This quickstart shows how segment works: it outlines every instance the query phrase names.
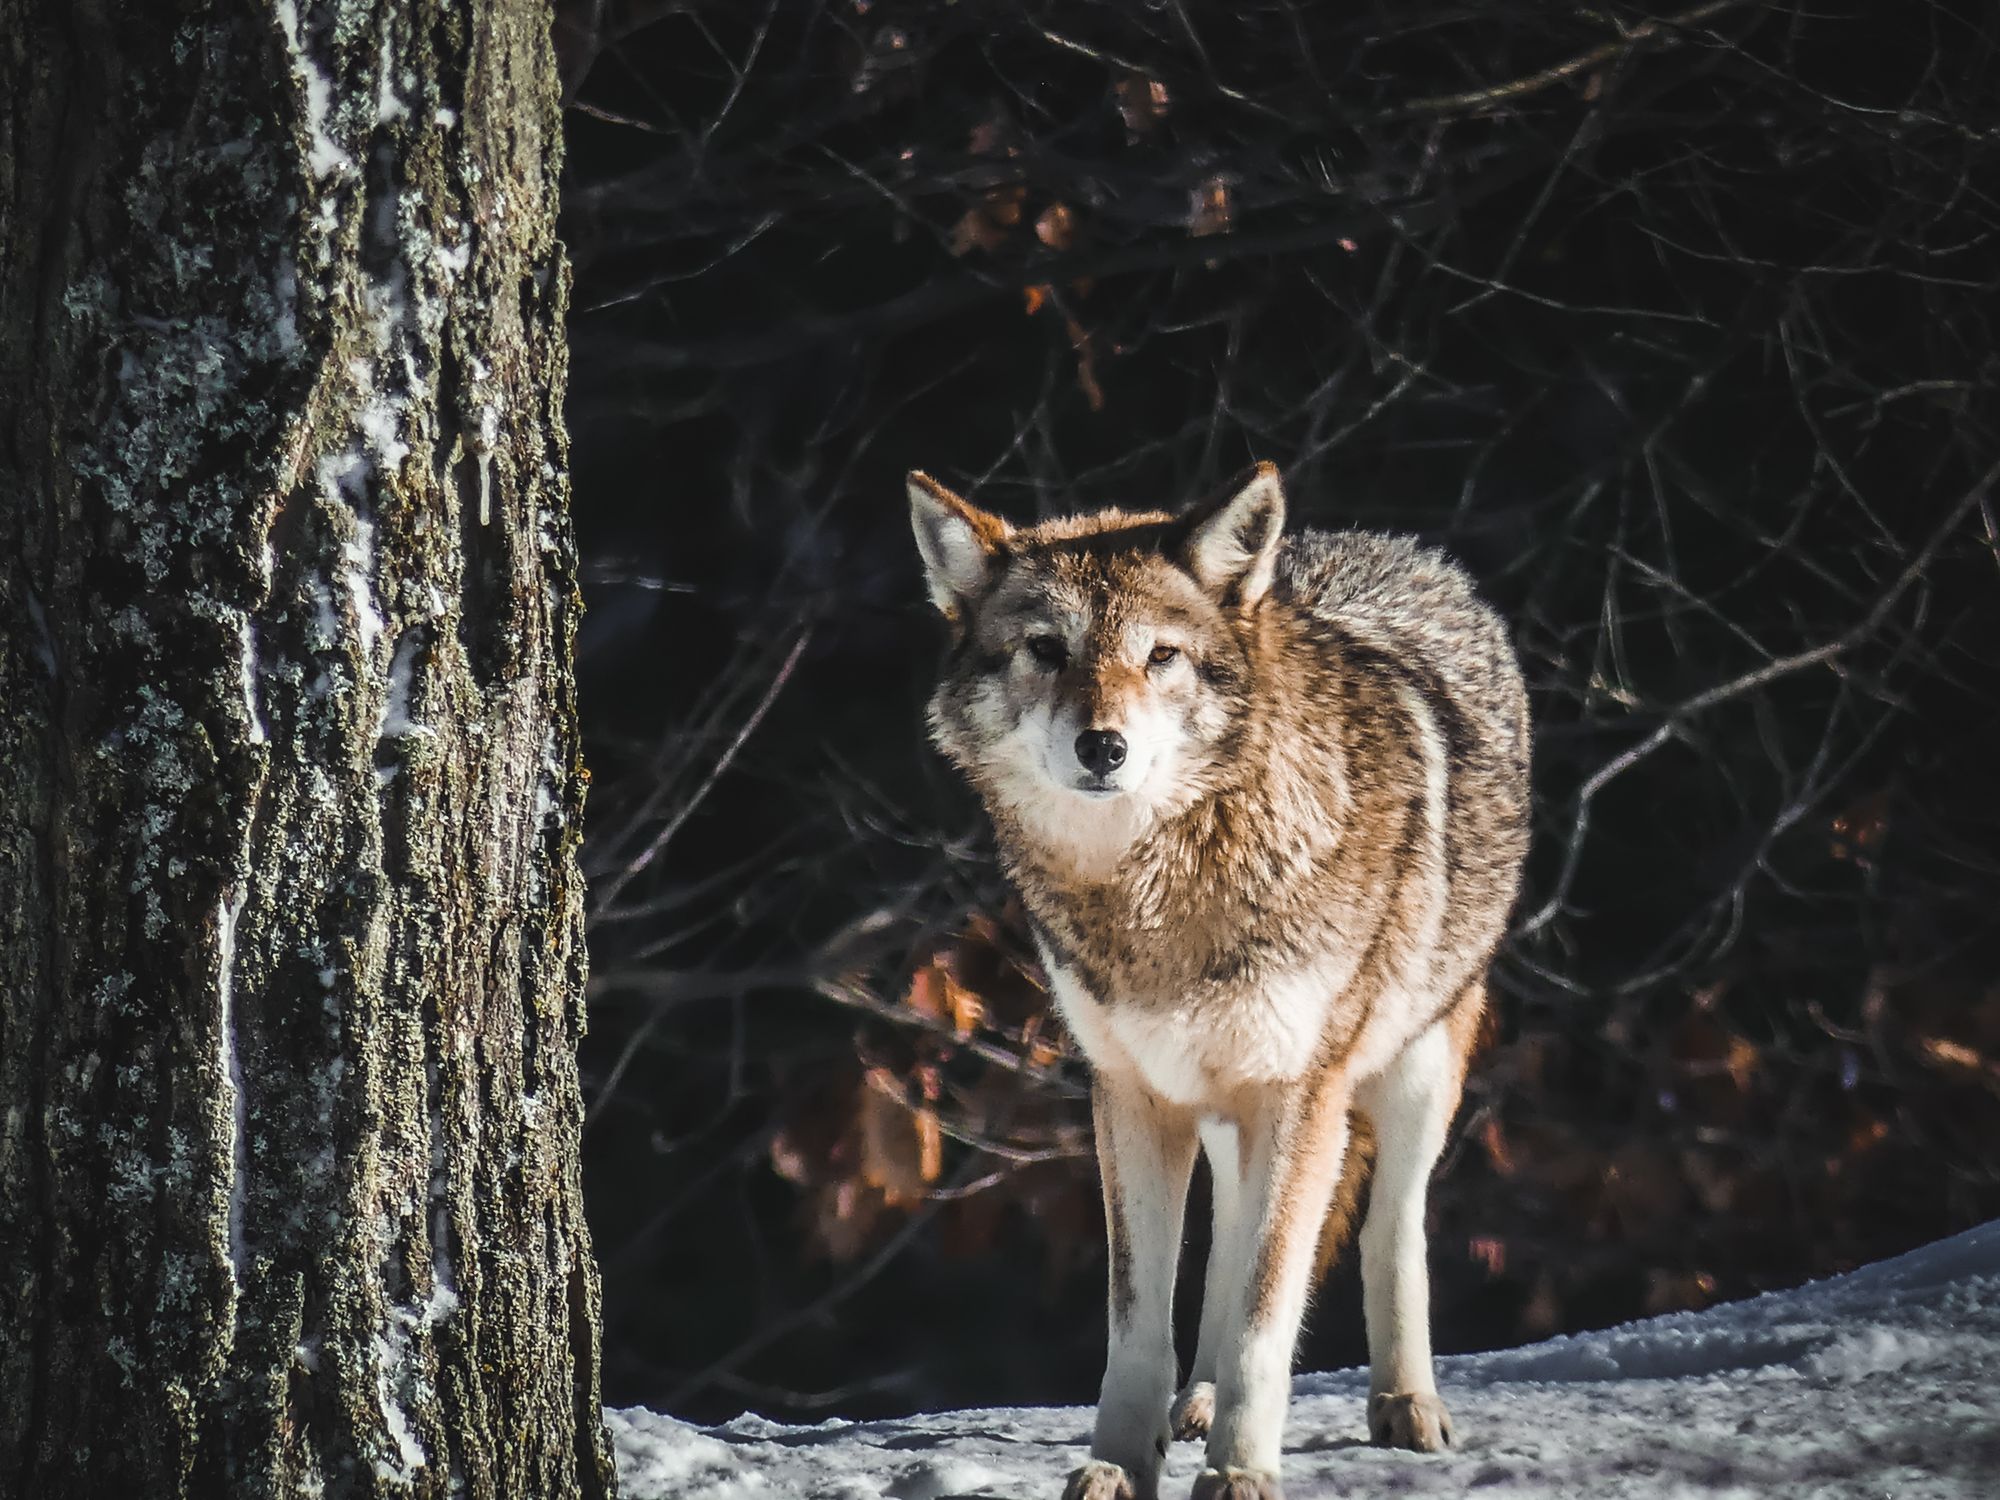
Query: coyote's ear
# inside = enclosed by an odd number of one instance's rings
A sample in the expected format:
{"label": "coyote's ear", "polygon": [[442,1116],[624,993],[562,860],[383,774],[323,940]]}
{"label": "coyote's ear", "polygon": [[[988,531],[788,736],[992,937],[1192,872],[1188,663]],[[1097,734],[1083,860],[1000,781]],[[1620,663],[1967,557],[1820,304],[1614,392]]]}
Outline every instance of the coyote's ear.
{"label": "coyote's ear", "polygon": [[919,470],[910,472],[907,481],[915,537],[926,570],[928,587],[934,604],[948,619],[958,620],[964,603],[984,587],[1012,530],[1003,519],[975,507]]}
{"label": "coyote's ear", "polygon": [[1201,585],[1229,601],[1245,608],[1260,599],[1271,583],[1284,521],[1285,502],[1278,469],[1270,462],[1261,462],[1214,497],[1197,505],[1183,520],[1184,532],[1179,547],[1179,560]]}

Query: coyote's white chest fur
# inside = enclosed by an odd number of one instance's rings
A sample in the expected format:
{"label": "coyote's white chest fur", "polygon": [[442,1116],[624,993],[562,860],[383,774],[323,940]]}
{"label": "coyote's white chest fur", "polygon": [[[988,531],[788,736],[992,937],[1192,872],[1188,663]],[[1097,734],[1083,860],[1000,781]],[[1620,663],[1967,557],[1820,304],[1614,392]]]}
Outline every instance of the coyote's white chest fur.
{"label": "coyote's white chest fur", "polygon": [[[1008,874],[1029,914],[1057,1008],[1088,1061],[1110,1252],[1111,1347],[1088,1464],[1072,1474],[1066,1500],[1154,1500],[1168,1435],[1208,1435],[1208,1457],[1194,1500],[1274,1500],[1292,1352],[1329,1206],[1354,1201],[1350,1121],[1366,1122],[1377,1148],[1361,1257],[1371,1362],[1370,1433],[1379,1441],[1428,1450],[1450,1440],[1430,1363],[1423,1209],[1485,1003],[1485,974],[1514,898],[1526,842],[1528,705],[1506,629],[1452,563],[1405,540],[1361,534],[1281,536],[1284,499],[1275,468],[1268,465],[1187,515],[1098,513],[1019,530],[915,475],[909,493],[933,599],[953,625],[953,646],[929,712],[934,737],[985,799]],[[1215,1223],[1194,1369],[1175,1400],[1171,1304],[1187,1186],[1197,1149],[1209,1153]]]}
{"label": "coyote's white chest fur", "polygon": [[1333,1009],[1344,994],[1353,966],[1343,975],[1331,964],[1294,972],[1226,996],[1207,995],[1197,1002],[1122,998],[1107,1002],[1090,994],[1079,977],[1044,950],[1043,957],[1060,1014],[1088,1058],[1123,1059],[1161,1098],[1198,1109],[1247,1085],[1296,1080],[1315,1064]]}
{"label": "coyote's white chest fur", "polygon": [[[1351,990],[1357,963],[1328,958],[1319,965],[1264,978],[1231,994],[1208,994],[1198,1001],[1142,1003],[1124,997],[1108,1002],[1092,995],[1078,975],[1042,946],[1041,955],[1059,1013],[1085,1055],[1105,1067],[1121,1059],[1163,1098],[1207,1115],[1213,1103],[1249,1086],[1295,1082],[1328,1064],[1331,1038],[1356,1085],[1374,1078],[1431,1018],[1409,999],[1429,989],[1422,976],[1407,976],[1379,1003],[1362,1010]],[[1344,1008],[1351,1014],[1346,1036],[1336,1013]]]}

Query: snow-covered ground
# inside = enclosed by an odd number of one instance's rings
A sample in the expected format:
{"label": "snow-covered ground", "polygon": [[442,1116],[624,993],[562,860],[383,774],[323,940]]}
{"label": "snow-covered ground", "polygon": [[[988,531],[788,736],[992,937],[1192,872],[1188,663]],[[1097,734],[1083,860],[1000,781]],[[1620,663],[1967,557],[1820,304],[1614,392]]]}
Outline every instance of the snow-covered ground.
{"label": "snow-covered ground", "polygon": [[[1667,1497],[2000,1497],[2000,1221],[1886,1262],[1799,1289],[1503,1352],[1441,1359],[1439,1380],[1460,1444],[1440,1457],[1377,1450],[1364,1443],[1365,1371],[1299,1377],[1287,1432],[1284,1485],[1289,1500],[1387,1495],[1589,1497],[1593,1500],[1663,1500]],[[1091,1414],[1080,1407],[965,1411],[875,1422],[786,1427],[747,1415],[722,1426],[698,1429],[640,1409],[608,1412],[627,1500],[777,1500],[933,1500],[953,1496],[1057,1500],[1066,1474],[1084,1456]],[[1198,1444],[1179,1443],[1170,1454],[1162,1497],[1184,1498],[1201,1463]]]}

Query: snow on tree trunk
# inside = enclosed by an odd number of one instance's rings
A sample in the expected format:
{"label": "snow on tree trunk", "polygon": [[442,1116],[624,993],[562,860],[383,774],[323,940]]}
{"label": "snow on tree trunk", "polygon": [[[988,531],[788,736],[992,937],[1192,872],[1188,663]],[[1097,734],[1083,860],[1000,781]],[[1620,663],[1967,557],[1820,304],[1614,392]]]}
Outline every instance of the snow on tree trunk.
{"label": "snow on tree trunk", "polygon": [[561,412],[568,271],[553,231],[560,140],[546,5],[539,0],[0,0],[0,1496],[606,1495],[613,1485],[599,1406],[598,1283],[579,1198],[577,1041],[584,1022],[578,831],[583,791],[570,662],[578,609]]}

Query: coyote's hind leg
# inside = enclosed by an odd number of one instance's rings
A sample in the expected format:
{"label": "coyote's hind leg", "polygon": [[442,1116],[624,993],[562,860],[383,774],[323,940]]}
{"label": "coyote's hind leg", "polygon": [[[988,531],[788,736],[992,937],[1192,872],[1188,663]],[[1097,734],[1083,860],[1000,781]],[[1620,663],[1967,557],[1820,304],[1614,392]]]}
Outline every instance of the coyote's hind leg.
{"label": "coyote's hind leg", "polygon": [[1222,1119],[1204,1120],[1198,1129],[1204,1155],[1210,1169],[1212,1225],[1196,1354],[1186,1384],[1175,1399],[1169,1416],[1175,1437],[1183,1439],[1205,1438],[1213,1421],[1217,1364],[1233,1311],[1247,1272],[1247,1249],[1234,1238],[1241,1232],[1241,1138],[1236,1125]]}
{"label": "coyote's hind leg", "polygon": [[1451,1420],[1437,1393],[1432,1366],[1425,1213],[1428,1184],[1460,1097],[1466,1049],[1484,999],[1475,984],[1446,1017],[1420,1035],[1379,1075],[1357,1089],[1357,1106],[1372,1121],[1378,1145],[1369,1205],[1359,1239],[1371,1371],[1370,1436],[1378,1444],[1434,1452],[1452,1443]]}

